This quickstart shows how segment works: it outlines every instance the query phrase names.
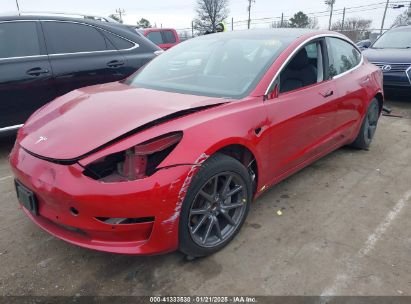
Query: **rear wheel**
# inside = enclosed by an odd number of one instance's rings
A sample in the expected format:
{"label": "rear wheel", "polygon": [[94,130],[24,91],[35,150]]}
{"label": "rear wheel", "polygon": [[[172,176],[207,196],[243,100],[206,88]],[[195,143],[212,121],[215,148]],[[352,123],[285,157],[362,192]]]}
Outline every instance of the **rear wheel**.
{"label": "rear wheel", "polygon": [[368,149],[371,143],[375,133],[377,126],[380,112],[379,107],[378,100],[374,98],[371,102],[368,109],[361,126],[361,128],[357,137],[351,146],[360,149]]}
{"label": "rear wheel", "polygon": [[225,155],[217,154],[205,162],[203,166],[193,179],[184,201],[180,218],[179,232],[180,242],[180,250],[186,254],[193,257],[199,257],[209,255],[221,249],[231,241],[238,232],[243,224],[248,213],[249,207],[251,200],[251,179],[247,169],[239,162],[235,159]]}

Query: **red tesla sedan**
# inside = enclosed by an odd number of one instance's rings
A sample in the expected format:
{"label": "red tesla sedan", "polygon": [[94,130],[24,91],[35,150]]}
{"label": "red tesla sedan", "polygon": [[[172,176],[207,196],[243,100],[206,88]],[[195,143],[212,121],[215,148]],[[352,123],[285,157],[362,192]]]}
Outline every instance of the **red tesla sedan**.
{"label": "red tesla sedan", "polygon": [[186,254],[195,257],[212,254],[228,244],[239,231],[246,218],[251,202],[271,186],[339,147],[349,145],[364,149],[368,148],[374,135],[383,104],[382,73],[377,67],[367,62],[355,45],[344,36],[331,32],[282,29],[241,31],[208,35],[182,43],[156,58],[135,74],[124,81],[78,89],[59,98],[37,111],[20,130],[10,160],[16,179],[17,196],[26,215],[44,230],[68,242],[85,247],[110,252],[132,254],[148,254],[163,253],[179,249]]}

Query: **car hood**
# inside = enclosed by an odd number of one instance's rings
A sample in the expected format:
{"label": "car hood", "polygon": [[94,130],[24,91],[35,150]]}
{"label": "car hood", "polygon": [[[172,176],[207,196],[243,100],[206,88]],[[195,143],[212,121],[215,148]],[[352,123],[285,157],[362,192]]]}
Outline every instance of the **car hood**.
{"label": "car hood", "polygon": [[56,99],[33,114],[20,131],[21,140],[20,145],[30,152],[45,158],[57,160],[72,160],[89,153],[122,136],[152,122],[179,112],[227,102],[223,99],[174,93],[132,87],[121,83],[111,83],[78,89]]}
{"label": "car hood", "polygon": [[374,49],[370,48],[363,51],[363,55],[371,62],[392,63],[411,63],[411,49]]}

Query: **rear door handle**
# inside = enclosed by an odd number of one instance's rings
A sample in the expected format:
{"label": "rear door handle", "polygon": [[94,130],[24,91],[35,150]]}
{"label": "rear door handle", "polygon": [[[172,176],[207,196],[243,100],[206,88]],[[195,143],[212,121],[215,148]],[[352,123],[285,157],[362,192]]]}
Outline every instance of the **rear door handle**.
{"label": "rear door handle", "polygon": [[37,67],[30,69],[26,71],[26,75],[27,73],[28,75],[37,77],[43,74],[48,74],[49,72],[49,70],[48,69],[44,69],[40,67]]}
{"label": "rear door handle", "polygon": [[320,94],[325,98],[332,96],[334,94],[333,90],[328,90],[328,91],[321,93]]}
{"label": "rear door handle", "polygon": [[108,67],[113,68],[117,68],[124,65],[124,61],[118,60],[113,60],[107,63],[107,65]]}

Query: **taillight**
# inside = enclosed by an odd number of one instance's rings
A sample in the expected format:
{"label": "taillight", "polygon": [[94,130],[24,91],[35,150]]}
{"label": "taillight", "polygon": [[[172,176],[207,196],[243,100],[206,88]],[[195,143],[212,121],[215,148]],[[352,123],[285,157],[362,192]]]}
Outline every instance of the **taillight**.
{"label": "taillight", "polygon": [[124,151],[109,155],[103,158],[97,160],[86,166],[84,173],[85,175],[97,180],[105,182],[116,182],[137,180],[151,175],[155,172],[158,166],[171,152],[182,138],[182,132],[175,132],[161,136],[128,149]]}

